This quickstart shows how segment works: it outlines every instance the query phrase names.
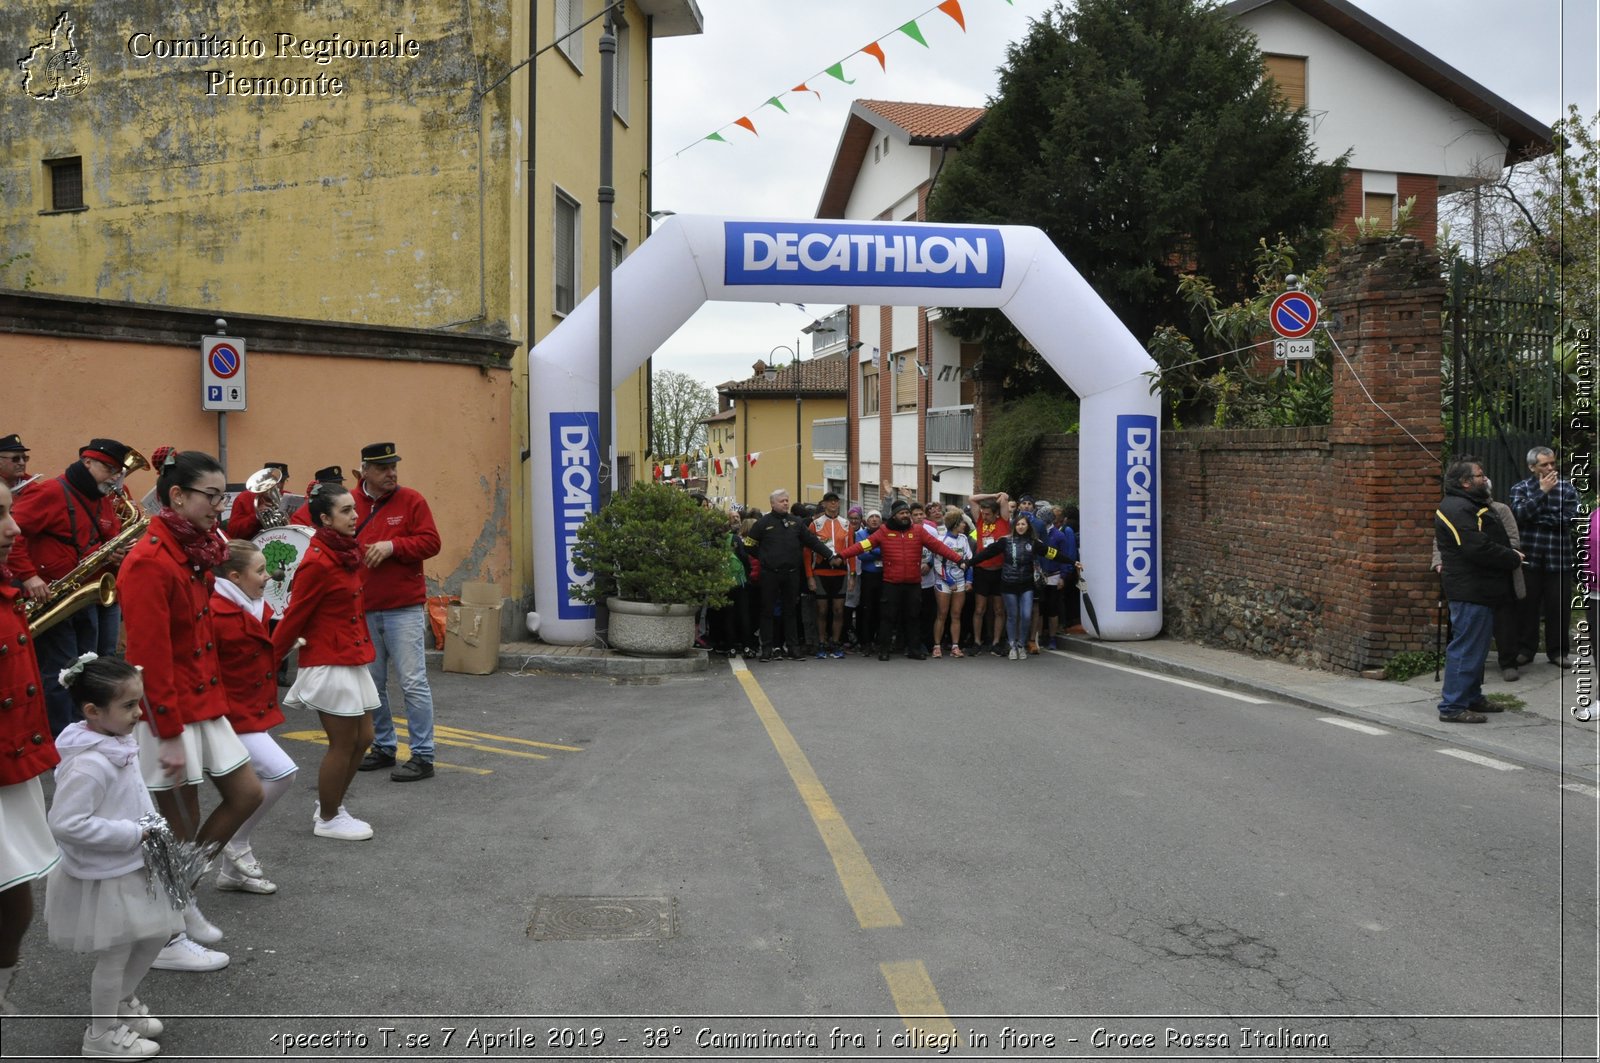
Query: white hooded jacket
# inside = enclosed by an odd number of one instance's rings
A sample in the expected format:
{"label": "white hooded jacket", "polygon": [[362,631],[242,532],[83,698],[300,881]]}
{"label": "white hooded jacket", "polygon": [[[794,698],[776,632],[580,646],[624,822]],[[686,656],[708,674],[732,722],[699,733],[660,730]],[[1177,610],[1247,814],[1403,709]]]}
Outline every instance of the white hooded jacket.
{"label": "white hooded jacket", "polygon": [[80,721],[70,724],[55,741],[62,760],[55,769],[56,786],[47,821],[62,851],[61,866],[64,872],[78,879],[110,879],[144,867],[139,818],[154,808],[138,768],[138,746],[133,736],[117,737],[99,734]]}

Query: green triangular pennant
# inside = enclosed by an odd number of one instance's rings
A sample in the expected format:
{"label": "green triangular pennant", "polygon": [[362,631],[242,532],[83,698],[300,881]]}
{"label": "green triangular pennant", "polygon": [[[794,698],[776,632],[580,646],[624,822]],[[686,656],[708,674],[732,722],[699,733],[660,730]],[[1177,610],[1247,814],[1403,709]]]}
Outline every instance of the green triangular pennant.
{"label": "green triangular pennant", "polygon": [[918,43],[925,47],[929,47],[916,21],[913,20],[899,27],[899,31],[904,33]]}
{"label": "green triangular pennant", "polygon": [[724,143],[728,143],[719,132],[715,132],[702,139]]}
{"label": "green triangular pennant", "polygon": [[847,84],[855,84],[854,80],[846,78],[843,71],[843,64],[842,61],[833,65],[826,69],[825,73],[830,76]]}
{"label": "green triangular pennant", "polygon": [[779,97],[775,96],[766,101],[766,104],[773,106],[785,113],[789,113],[782,103]]}

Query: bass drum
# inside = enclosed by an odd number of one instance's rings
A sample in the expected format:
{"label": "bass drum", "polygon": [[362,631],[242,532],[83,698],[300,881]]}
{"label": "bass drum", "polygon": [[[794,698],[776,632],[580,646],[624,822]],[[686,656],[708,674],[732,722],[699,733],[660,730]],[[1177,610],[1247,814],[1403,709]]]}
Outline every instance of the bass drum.
{"label": "bass drum", "polygon": [[313,530],[297,524],[262,531],[252,541],[263,553],[268,571],[268,578],[263,597],[272,608],[276,616],[282,616],[289,605],[291,583],[299,562],[312,542]]}

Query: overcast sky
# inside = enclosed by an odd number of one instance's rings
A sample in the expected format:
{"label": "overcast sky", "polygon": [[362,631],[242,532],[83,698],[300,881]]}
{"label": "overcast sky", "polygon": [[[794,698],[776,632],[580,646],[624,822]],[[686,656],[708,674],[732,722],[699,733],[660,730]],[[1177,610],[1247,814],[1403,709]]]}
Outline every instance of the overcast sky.
{"label": "overcast sky", "polygon": [[[698,0],[706,24],[703,35],[662,39],[656,45],[654,189],[656,210],[755,217],[813,217],[852,99],[865,98],[981,106],[995,89],[1006,49],[1055,0],[961,0],[967,32],[924,0]],[[1357,6],[1537,119],[1551,122],[1569,102],[1596,114],[1596,0],[1352,0]],[[780,344],[794,345],[799,329],[833,306],[709,303],[660,350],[655,367],[682,371],[710,385],[750,375],[750,365]],[[886,72],[865,54],[846,59],[844,71],[855,85],[813,75],[885,34]],[[806,78],[822,96],[783,96],[788,115],[761,104]],[[705,135],[748,114],[758,127],[759,138],[737,127],[721,130],[729,143],[700,142]],[[926,50],[895,29],[916,17],[929,46]]]}

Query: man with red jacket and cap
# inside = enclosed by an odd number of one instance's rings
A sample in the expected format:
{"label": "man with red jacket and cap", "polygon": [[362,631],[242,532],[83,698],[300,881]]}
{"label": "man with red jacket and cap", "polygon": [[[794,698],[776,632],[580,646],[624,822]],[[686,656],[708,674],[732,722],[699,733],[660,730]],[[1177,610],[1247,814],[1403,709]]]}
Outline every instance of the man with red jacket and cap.
{"label": "man with red jacket and cap", "polygon": [[[306,487],[306,500],[290,515],[289,524],[310,527],[315,526],[310,514],[309,502],[317,483],[344,483],[344,475],[341,466],[330,466],[316,471],[314,481]],[[355,495],[359,499],[359,491]]]}
{"label": "man with red jacket and cap", "polygon": [[[433,703],[425,666],[425,604],[427,591],[422,562],[438,554],[442,543],[430,509],[420,492],[398,485],[398,465],[401,459],[393,442],[363,446],[360,484],[354,493],[358,521],[356,535],[369,574],[363,592],[368,627],[376,657],[369,667],[381,701],[373,716],[374,735],[371,748],[359,767],[365,772],[393,766],[390,779],[403,782],[434,777]],[[390,709],[387,688],[388,663],[393,659],[404,696],[411,759],[396,766],[398,739]]]}
{"label": "man with red jacket and cap", "polygon": [[[53,480],[33,482],[16,503],[13,515],[27,540],[26,558],[13,553],[12,568],[27,594],[36,578],[50,584],[64,576],[123,528],[112,495],[119,484],[130,447],[114,439],[96,438],[79,450],[79,459]],[[77,715],[73,700],[57,681],[58,674],[85,652],[114,657],[118,640],[121,607],[92,605],[71,615],[38,636],[36,646],[53,734],[59,734]],[[110,557],[108,567],[114,569],[126,553],[125,549]]]}
{"label": "man with red jacket and cap", "polygon": [[889,519],[866,539],[847,546],[837,554],[846,560],[877,546],[881,549],[883,570],[881,623],[879,630],[879,661],[888,661],[894,635],[900,634],[908,658],[920,660],[927,656],[919,648],[921,589],[921,556],[924,548],[960,564],[963,558],[937,537],[929,533],[921,522],[913,523],[910,518],[910,506],[902,497],[892,503]]}
{"label": "man with red jacket and cap", "polygon": [[[30,452],[17,433],[0,436],[0,481],[11,490],[13,507],[24,486],[39,478],[28,476]],[[36,574],[24,582],[20,577],[15,582],[21,587],[23,598],[43,602],[48,596],[48,585]],[[19,531],[13,542],[12,567],[32,570],[25,538]]]}
{"label": "man with red jacket and cap", "polygon": [[[226,529],[229,539],[251,540],[264,529],[258,510],[263,497],[247,490],[239,493],[235,498],[227,522]],[[288,478],[288,465],[280,462],[266,462],[263,468],[277,471],[276,481],[280,490]]]}

